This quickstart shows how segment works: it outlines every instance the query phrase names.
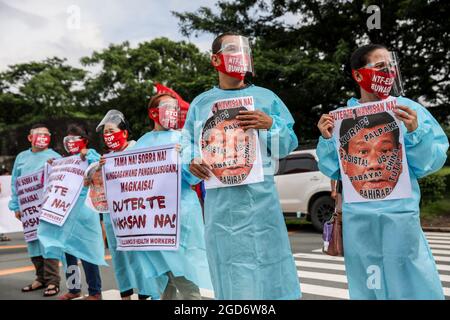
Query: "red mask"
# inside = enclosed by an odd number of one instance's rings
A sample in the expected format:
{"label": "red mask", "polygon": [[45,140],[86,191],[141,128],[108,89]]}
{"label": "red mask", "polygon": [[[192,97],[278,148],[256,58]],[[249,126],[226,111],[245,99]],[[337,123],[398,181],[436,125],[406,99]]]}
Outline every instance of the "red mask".
{"label": "red mask", "polygon": [[123,146],[127,143],[128,134],[123,135],[124,131],[122,130],[117,132],[109,134],[105,134],[103,135],[104,141],[106,145],[109,149],[114,151],[121,150]]}
{"label": "red mask", "polygon": [[217,55],[222,63],[218,66],[214,66],[216,70],[225,74],[231,77],[236,78],[240,80],[244,79],[246,74],[245,67],[244,68],[246,62],[244,57],[241,53],[233,54],[223,54],[221,53]]}
{"label": "red mask", "polygon": [[44,149],[48,147],[50,143],[51,139],[52,138],[48,135],[40,134],[34,134],[32,135],[32,139],[31,143],[33,147],[34,146],[38,148]]}
{"label": "red mask", "polygon": [[82,140],[70,141],[66,142],[66,146],[69,153],[73,155],[77,154],[81,152],[81,150],[85,149],[87,145],[87,141],[84,139],[80,139]]}
{"label": "red mask", "polygon": [[360,87],[366,91],[374,94],[381,99],[385,99],[388,98],[396,77],[396,72],[387,72],[366,68],[361,68],[357,70],[362,76],[362,80],[358,82],[355,73],[355,70],[352,71],[353,78],[357,81]]}
{"label": "red mask", "polygon": [[180,123],[179,118],[179,110],[162,107],[156,107],[154,108],[148,108],[148,115],[150,119],[151,119],[167,130],[171,129],[175,130],[179,128]]}

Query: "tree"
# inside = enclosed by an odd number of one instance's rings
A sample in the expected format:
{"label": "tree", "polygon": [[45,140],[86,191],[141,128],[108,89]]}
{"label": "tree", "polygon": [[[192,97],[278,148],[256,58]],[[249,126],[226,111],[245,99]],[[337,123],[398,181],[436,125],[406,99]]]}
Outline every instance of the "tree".
{"label": "tree", "polygon": [[4,119],[7,123],[12,124],[11,120],[17,120],[16,122],[28,123],[40,118],[56,118],[64,115],[68,115],[78,109],[77,96],[82,88],[82,84],[85,76],[85,71],[65,64],[66,60],[53,57],[40,62],[34,62],[19,64],[11,66],[4,72],[0,74],[0,81],[2,90],[0,96],[0,102],[3,107],[3,115],[0,119]]}
{"label": "tree", "polygon": [[[443,121],[449,118],[450,66],[450,32],[450,2],[443,0],[351,1],[311,0],[242,0],[227,1],[221,0],[216,3],[217,13],[207,7],[201,7],[195,12],[173,12],[179,19],[181,32],[187,36],[199,34],[205,32],[217,35],[226,31],[234,31],[253,38],[255,67],[257,76],[254,82],[272,89],[285,101],[297,121],[296,131],[302,139],[317,137],[318,132],[315,126],[320,114],[326,112],[345,102],[354,92],[355,86],[348,73],[344,71],[350,55],[359,45],[370,42],[383,44],[399,52],[406,96],[424,103],[434,115]],[[366,12],[369,5],[378,5],[381,11],[381,29],[368,30],[367,21],[371,14]],[[287,23],[284,18],[289,15],[295,17],[296,23]]]}
{"label": "tree", "polygon": [[82,62],[86,67],[101,68],[98,73],[90,75],[85,84],[85,93],[83,97],[83,106],[89,106],[88,112],[99,117],[104,114],[110,109],[117,109],[122,111],[129,120],[134,130],[134,137],[138,137],[148,130],[146,102],[152,94],[152,81],[157,81],[165,84],[173,88],[184,98],[189,101],[214,83],[214,74],[209,65],[209,59],[207,55],[200,52],[195,45],[184,42],[173,42],[166,38],[159,38],[148,42],[140,43],[137,48],[132,48],[128,42],[117,45],[111,45],[106,49],[100,52],[95,52],[89,57],[82,58]]}

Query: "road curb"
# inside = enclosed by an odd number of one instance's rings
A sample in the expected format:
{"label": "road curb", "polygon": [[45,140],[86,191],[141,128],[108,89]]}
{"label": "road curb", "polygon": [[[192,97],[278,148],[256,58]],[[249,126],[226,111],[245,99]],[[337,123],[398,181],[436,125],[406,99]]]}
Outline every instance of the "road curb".
{"label": "road curb", "polygon": [[423,231],[428,232],[437,232],[450,233],[450,227],[422,227]]}

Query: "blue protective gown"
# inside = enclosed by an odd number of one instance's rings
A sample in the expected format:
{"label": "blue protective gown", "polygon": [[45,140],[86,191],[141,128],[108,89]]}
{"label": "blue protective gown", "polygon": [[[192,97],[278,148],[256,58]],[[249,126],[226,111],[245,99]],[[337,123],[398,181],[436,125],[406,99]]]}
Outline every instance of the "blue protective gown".
{"label": "blue protective gown", "polygon": [[[41,220],[38,230],[38,236],[44,248],[44,257],[60,259],[61,261],[65,261],[65,255],[60,253],[68,253],[78,258],[96,265],[107,265],[104,258],[105,253],[99,214],[85,204],[88,188],[84,186],[72,210],[62,227]],[[94,149],[89,149],[86,157],[89,164],[99,161],[100,156]]]}
{"label": "blue protective gown", "polygon": [[[420,191],[417,179],[439,170],[445,164],[448,140],[439,124],[427,110],[419,104],[407,98],[399,97],[396,104],[406,106],[416,111],[419,125],[414,132],[408,133],[403,123],[401,128],[405,138],[405,147],[412,188],[412,198],[358,203],[343,203],[343,235],[346,271],[351,299],[444,299],[443,291],[434,259],[421,227],[419,206],[420,198]],[[331,178],[337,180],[341,178],[339,169],[338,154],[335,148],[335,140],[320,137],[317,149],[320,171]],[[347,106],[358,106],[358,100],[353,98],[348,101]],[[374,280],[378,273],[381,278],[377,286]],[[345,202],[345,192],[343,198]]]}
{"label": "blue protective gown", "polygon": [[[15,160],[12,173],[11,186],[11,199],[9,202],[9,209],[14,212],[19,211],[20,209],[18,199],[16,192],[16,186],[15,186],[17,178],[21,176],[30,174],[43,168],[47,160],[54,158],[61,158],[61,156],[53,150],[49,149],[39,152],[33,152],[29,149],[18,154]],[[43,256],[43,249],[39,239],[38,240],[27,242],[29,257]]]}
{"label": "blue protective gown", "polygon": [[[108,248],[111,255],[115,278],[120,292],[123,292],[128,290],[137,288],[139,290],[139,294],[151,296],[154,299],[159,299],[160,296],[158,283],[145,278],[146,271],[144,266],[138,260],[134,258],[134,252],[130,251],[117,251],[117,242],[114,231],[110,215],[109,213],[104,213],[104,220],[103,218],[108,244]],[[128,147],[129,148],[133,147],[136,141],[130,141]]]}
{"label": "blue protective gown", "polygon": [[[214,102],[222,99],[249,96],[253,96],[255,109],[261,110],[272,117],[274,123],[268,131],[259,130],[260,144],[262,152],[262,160],[265,168],[264,181],[252,184],[206,190],[204,209],[205,213],[205,233],[208,258],[216,299],[278,299],[282,300],[297,299],[301,297],[300,287],[295,264],[290,245],[286,227],[273,177],[273,170],[267,169],[274,159],[285,157],[298,146],[298,140],[293,130],[294,120],[283,102],[272,91],[252,85],[245,88],[237,90],[223,90],[216,87],[196,97],[190,106],[183,132],[185,140],[184,150],[185,162],[189,164],[194,157],[201,157],[198,145],[201,131],[208,117]],[[278,151],[270,149],[278,142]]]}
{"label": "blue protective gown", "polygon": [[[182,165],[182,171],[181,194],[181,212],[180,219],[181,223],[180,240],[180,245],[178,251],[132,251],[133,264],[138,264],[144,268],[146,277],[159,284],[160,292],[163,293],[168,281],[167,272],[171,271],[175,277],[183,276],[194,283],[200,288],[212,290],[212,287],[205,246],[204,231],[204,227],[202,217],[202,210],[197,195],[191,187],[201,181],[189,173],[188,165]],[[181,132],[171,131],[154,131],[144,134],[136,143],[133,149],[151,147],[176,143],[181,144]]]}

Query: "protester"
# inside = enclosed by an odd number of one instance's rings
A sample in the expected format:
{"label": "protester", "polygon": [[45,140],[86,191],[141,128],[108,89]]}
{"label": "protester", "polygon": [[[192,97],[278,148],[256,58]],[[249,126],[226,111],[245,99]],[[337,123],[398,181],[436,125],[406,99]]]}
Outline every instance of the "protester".
{"label": "protester", "polygon": [[[9,209],[15,213],[17,219],[21,220],[21,215],[16,188],[16,181],[18,177],[30,174],[43,168],[48,159],[55,158],[60,158],[60,155],[50,148],[51,135],[46,125],[42,124],[34,124],[31,128],[28,138],[31,148],[18,154],[15,160],[12,174],[11,185],[11,199],[9,203]],[[28,254],[35,268],[36,274],[36,279],[28,286],[22,288],[22,292],[29,292],[44,288],[46,288],[43,295],[46,297],[57,295],[59,291],[60,278],[59,273],[59,262],[57,259],[43,258],[44,252],[40,239],[38,239],[27,243],[28,249]]]}
{"label": "protester", "polygon": [[[99,265],[107,265],[104,258],[105,251],[102,236],[102,232],[98,215],[85,204],[88,188],[84,186],[74,206],[63,225],[61,227],[42,220],[38,229],[38,235],[44,247],[45,251],[44,256],[59,258],[66,262],[66,275],[69,292],[59,297],[62,300],[69,300],[81,297],[81,283],[80,272],[78,268],[78,259],[81,260],[85,274],[89,295],[84,299],[91,300],[99,300],[102,298],[101,293],[101,280],[100,276]],[[64,146],[67,152],[71,155],[79,155],[82,160],[91,164],[100,160],[100,156],[94,149],[88,149],[88,134],[86,130],[83,126],[73,124],[68,127],[67,135],[64,139]],[[61,251],[66,254],[61,256]]]}
{"label": "protester", "polygon": [[[163,285],[162,300],[174,300],[178,297],[187,300],[201,300],[200,288],[212,289],[208,264],[206,254],[204,235],[204,230],[201,207],[197,196],[191,186],[201,182],[189,172],[187,165],[182,165],[181,211],[180,220],[181,225],[179,250],[173,251],[158,251],[136,252],[142,262],[148,265],[147,275],[153,278],[161,278],[165,276],[167,280]],[[178,116],[180,112],[178,102],[174,95],[167,93],[162,93],[154,96],[149,103],[149,116],[154,124],[154,129],[141,137],[133,148],[155,147],[162,145],[181,143],[181,132],[174,130],[179,127],[180,122]]]}
{"label": "protester", "polygon": [[[186,139],[184,152],[185,162],[190,164],[190,171],[199,178],[208,181],[212,178],[219,183],[230,185],[220,188],[207,188],[204,206],[205,218],[205,235],[208,258],[216,299],[299,299],[301,295],[297,271],[292,254],[287,231],[273,177],[273,161],[286,156],[297,147],[298,142],[293,129],[294,121],[285,104],[272,91],[244,82],[246,73],[253,73],[251,50],[247,38],[231,33],[224,33],[213,41],[211,62],[218,72],[219,78],[219,85],[195,98],[189,110],[183,134]],[[262,162],[265,166],[261,182],[238,185],[247,182],[253,171],[257,170],[256,163],[258,146],[262,154]],[[221,152],[227,157],[228,152],[232,155],[244,151],[240,159],[231,159],[220,162],[214,162],[214,156]],[[254,103],[254,110],[245,111],[240,106],[241,100]],[[233,107],[229,109],[220,107],[220,102],[228,99]],[[230,132],[232,140],[236,139],[237,145],[232,141],[222,141]],[[203,158],[199,149],[200,140],[207,137],[202,146]],[[261,139],[254,141],[255,132],[256,129]],[[236,111],[236,107],[243,111]]]}
{"label": "protester", "polygon": [[[147,300],[150,296],[154,299],[158,299],[159,295],[157,285],[146,279],[146,266],[139,263],[139,260],[134,257],[135,252],[131,251],[121,251],[117,250],[117,241],[114,232],[113,226],[109,212],[104,211],[104,222],[109,251],[112,257],[112,262],[114,269],[115,278],[119,289],[122,300],[130,300],[133,293],[133,289],[137,288],[139,293],[138,296],[139,300]],[[109,110],[97,127],[96,131],[102,133],[102,138],[109,152],[117,152],[124,151],[134,146],[136,142],[129,139],[131,131],[128,122],[120,111],[116,110]],[[101,176],[101,168],[105,161],[102,157],[99,163],[94,163],[91,170],[87,170],[86,175],[86,181],[92,187],[95,182],[94,176],[98,176],[98,186],[101,190],[96,197],[102,198],[107,208],[106,196],[104,192],[103,180]]]}
{"label": "protester", "polygon": [[[351,299],[445,299],[434,259],[420,224],[420,190],[417,180],[440,169],[445,164],[448,141],[442,129],[434,118],[422,105],[400,95],[397,99],[397,108],[394,112],[397,118],[403,122],[400,128],[404,135],[404,143],[398,140],[396,130],[389,133],[390,137],[386,142],[385,150],[367,147],[347,145],[346,148],[353,148],[358,156],[368,160],[364,170],[383,172],[385,164],[378,159],[390,152],[388,145],[398,149],[405,148],[410,180],[412,187],[412,198],[380,200],[346,203],[345,200],[351,190],[343,189],[343,231],[346,271]],[[363,103],[381,101],[392,98],[390,94],[394,86],[400,87],[400,76],[398,66],[394,57],[384,46],[373,44],[359,47],[352,55],[350,63],[353,78],[360,87],[360,100],[354,97],[347,101],[347,107],[354,107]],[[317,148],[320,170],[332,179],[342,180],[339,164],[339,155],[336,149],[337,142],[332,136],[334,121],[331,115],[323,114],[318,124],[321,134]],[[352,183],[355,190],[362,189],[360,185]],[[392,181],[389,190],[395,187],[396,181]],[[373,185],[381,183],[377,180],[370,180]],[[366,120],[368,127],[370,120],[368,116]],[[343,147],[342,154],[346,154]]]}

